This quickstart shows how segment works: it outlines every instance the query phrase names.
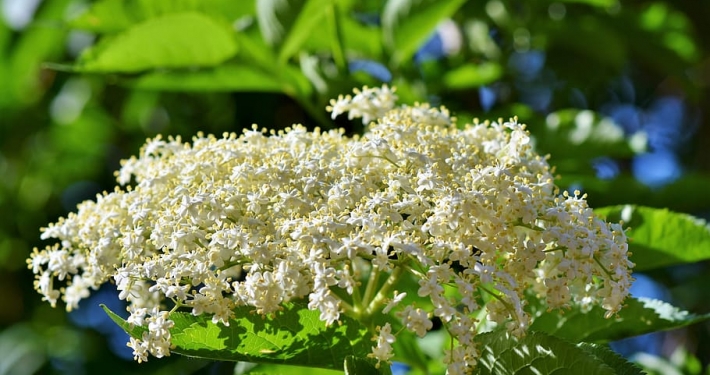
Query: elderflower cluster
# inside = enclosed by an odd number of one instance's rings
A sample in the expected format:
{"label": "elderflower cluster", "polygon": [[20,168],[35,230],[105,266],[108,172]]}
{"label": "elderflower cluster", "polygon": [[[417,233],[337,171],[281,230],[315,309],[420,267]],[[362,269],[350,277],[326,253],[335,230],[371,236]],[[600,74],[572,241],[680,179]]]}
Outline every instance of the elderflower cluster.
{"label": "elderflower cluster", "polygon": [[[343,314],[367,322],[383,311],[399,320],[399,328],[381,321],[370,327],[375,343],[370,356],[386,362],[392,358],[397,332],[404,328],[422,337],[433,327],[432,318],[438,317],[456,342],[445,354],[451,375],[472,371],[479,355],[474,340],[479,326],[476,313],[486,308],[487,318],[522,336],[530,323],[524,293],[531,290],[544,298],[551,309],[598,304],[612,315],[621,308],[631,282],[626,235],[619,224],[609,224],[594,215],[583,196],[558,193],[547,160],[533,152],[528,132],[514,120],[458,126],[446,109],[420,105],[395,107],[394,89],[370,87],[330,102],[333,116],[344,113],[372,122],[362,137],[346,138],[341,130],[309,132],[301,125],[279,132],[248,130],[240,135],[226,134],[221,138],[198,135],[189,145],[178,138],[148,140],[138,156],[125,161],[116,176],[122,187],[79,205],[78,211],[43,229],[42,238],[58,242],[34,253],[27,262],[36,275],[35,288],[54,306],[61,297],[69,311],[103,283],[114,282],[130,309],[129,323],[148,327],[143,337],[129,342],[138,361],[170,354],[170,319],[165,302],[196,315],[208,314],[213,322],[228,325],[237,306],[252,306],[256,314],[274,314],[288,301],[307,300],[309,309],[319,311],[323,324],[334,324]],[[420,287],[401,293],[404,279],[416,280]]]}

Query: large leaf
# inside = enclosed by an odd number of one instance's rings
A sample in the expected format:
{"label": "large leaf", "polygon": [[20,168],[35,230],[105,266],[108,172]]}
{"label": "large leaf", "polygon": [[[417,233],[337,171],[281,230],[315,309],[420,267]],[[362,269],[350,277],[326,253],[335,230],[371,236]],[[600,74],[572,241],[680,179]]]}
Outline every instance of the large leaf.
{"label": "large leaf", "polygon": [[[595,351],[579,347],[565,340],[539,332],[531,332],[520,339],[516,339],[502,329],[494,332],[481,334],[476,337],[481,355],[476,370],[476,374],[494,374],[498,375],[527,374],[559,374],[592,375],[626,373],[627,365],[620,366],[616,360],[604,355],[600,355]],[[631,374],[641,374],[640,370]]]}
{"label": "large leaf", "polygon": [[220,65],[214,68],[202,69],[194,71],[183,70],[179,71],[172,71],[152,72],[142,75],[131,82],[132,86],[143,89],[167,91],[208,91],[212,92],[221,91],[277,92],[282,92],[283,84],[277,77],[251,65],[233,63]]}
{"label": "large leaf", "polygon": [[[173,352],[187,356],[225,361],[240,361],[262,363],[281,363],[324,368],[343,369],[346,356],[366,357],[371,349],[371,335],[358,321],[344,316],[340,317],[340,324],[334,324],[327,328],[319,318],[320,312],[308,310],[306,305],[301,303],[294,303],[284,306],[284,310],[271,317],[265,317],[252,313],[253,307],[240,307],[235,309],[235,318],[231,320],[229,326],[213,323],[207,315],[194,316],[188,313],[176,312],[169,315],[175,324],[171,331],[174,346]],[[132,336],[139,337],[145,329],[139,327],[133,327],[103,306],[110,317]]]}
{"label": "large leaf", "polygon": [[170,14],[149,20],[131,27],[113,37],[103,39],[96,45],[83,52],[76,66],[77,70],[85,72],[110,72],[131,73],[160,68],[188,68],[214,66],[223,62],[233,56],[237,50],[237,45],[232,32],[221,24],[206,16],[195,12]]}
{"label": "large leaf", "polygon": [[84,12],[68,22],[70,27],[98,33],[118,32],[149,19],[158,17],[168,14],[195,11],[226,22],[230,24],[241,17],[253,15],[255,11],[254,1],[212,0],[100,0],[95,2]]}
{"label": "large leaf", "polygon": [[569,310],[562,311],[556,310],[548,312],[545,305],[535,303],[536,299],[529,298],[531,309],[535,317],[530,329],[539,332],[543,332],[574,342],[586,341],[603,343],[657,331],[673,329],[690,325],[710,318],[710,314],[700,315],[695,315],[677,308],[663,301],[645,298],[629,298],[625,303],[625,307],[614,317],[604,318],[605,310],[597,306],[585,313],[578,307],[574,307]]}
{"label": "large leaf", "polygon": [[677,264],[698,262],[703,260],[710,259],[710,227],[705,221],[690,215],[673,212],[666,209],[659,209],[641,206],[624,205],[596,209],[595,213],[605,217],[610,221],[624,220],[626,226],[631,227],[627,233],[630,240],[629,247],[632,254],[631,259],[636,265],[635,270],[640,271],[664,267]]}
{"label": "large leaf", "polygon": [[382,22],[384,41],[392,52],[394,65],[398,65],[410,59],[418,49],[435,30],[436,26],[443,20],[452,16],[466,0],[389,0],[384,7],[382,15]]}

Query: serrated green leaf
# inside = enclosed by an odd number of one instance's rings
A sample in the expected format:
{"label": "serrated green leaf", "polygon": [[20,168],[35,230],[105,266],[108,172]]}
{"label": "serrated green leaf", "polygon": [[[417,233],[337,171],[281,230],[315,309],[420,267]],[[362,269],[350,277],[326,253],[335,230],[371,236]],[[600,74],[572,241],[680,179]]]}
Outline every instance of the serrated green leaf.
{"label": "serrated green leaf", "polygon": [[384,7],[382,15],[383,38],[386,44],[392,52],[394,65],[399,65],[411,58],[419,47],[431,36],[439,22],[451,16],[464,4],[466,0],[389,0]]}
{"label": "serrated green leaf", "polygon": [[251,1],[216,0],[100,0],[93,3],[87,10],[68,22],[69,27],[99,33],[119,32],[146,20],[168,14],[190,11],[195,11],[226,22],[231,23],[242,17],[255,14],[255,3]]}
{"label": "serrated green leaf", "polygon": [[444,76],[443,79],[446,86],[451,89],[466,89],[478,87],[494,82],[502,76],[503,70],[499,64],[491,62],[478,64],[466,64],[447,72]]}
{"label": "serrated green leaf", "polygon": [[603,156],[614,157],[628,157],[645,150],[645,144],[638,145],[632,144],[625,136],[623,129],[610,119],[589,110],[565,109],[551,113],[547,117],[544,128],[531,126],[531,131],[535,137],[535,145],[539,152],[552,154],[553,163],[562,171],[568,170],[564,166],[571,160],[584,160],[586,165],[592,159]]}
{"label": "serrated green leaf", "polygon": [[641,206],[623,205],[595,209],[595,213],[604,217],[609,221],[616,222],[623,219],[626,227],[631,227],[627,234],[630,239],[629,248],[632,253],[631,259],[636,265],[635,270],[639,271],[653,269],[677,264],[690,263],[710,259],[710,226],[703,220],[687,214],[673,212],[666,209],[659,209]]}
{"label": "serrated green leaf", "polygon": [[577,345],[580,348],[586,352],[598,358],[614,370],[616,375],[643,375],[644,373],[640,368],[631,362],[628,361],[604,345],[593,344],[584,342]]}
{"label": "serrated green leaf", "polygon": [[189,68],[214,66],[223,62],[233,56],[238,48],[231,31],[207,16],[193,12],[164,15],[135,25],[113,37],[104,39],[81,54],[75,70],[86,72],[103,72],[134,73],[157,68]]}
{"label": "serrated green leaf", "polygon": [[574,342],[586,341],[603,343],[657,331],[674,329],[690,325],[710,318],[710,314],[696,315],[679,309],[663,301],[644,298],[628,298],[625,302],[625,307],[614,317],[604,318],[605,310],[597,306],[585,313],[578,306],[564,311],[555,310],[547,312],[545,306],[535,303],[536,299],[529,298],[530,307],[535,317],[530,330],[542,332]]}
{"label": "serrated green leaf", "polygon": [[224,360],[275,363],[283,363],[316,367],[341,369],[346,355],[366,356],[370,351],[370,336],[366,328],[353,319],[341,316],[341,325],[335,324],[329,327],[319,320],[319,312],[308,310],[305,305],[295,304],[287,307],[274,318],[264,318],[251,312],[249,307],[235,309],[236,318],[231,321],[229,327],[212,323],[209,317],[202,316],[196,317],[186,313],[170,314],[176,326],[171,332],[176,353],[197,357]]}
{"label": "serrated green leaf", "polygon": [[601,359],[565,340],[539,332],[530,332],[521,339],[516,339],[502,329],[494,332],[481,334],[476,337],[481,355],[475,373],[480,375],[491,374],[499,375],[526,374],[561,374],[590,375],[615,374],[614,370]]}
{"label": "serrated green leaf", "polygon": [[298,15],[290,29],[287,33],[279,53],[279,61],[284,62],[297,53],[301,48],[304,43],[318,26],[322,26],[325,22],[325,15],[333,6],[334,0],[306,0],[304,6],[298,13]]}
{"label": "serrated green leaf", "polygon": [[[340,323],[327,327],[319,318],[320,312],[308,310],[305,303],[289,303],[273,317],[265,317],[252,313],[253,307],[239,307],[234,310],[235,318],[230,320],[230,326],[212,323],[211,317],[205,315],[195,316],[189,313],[177,312],[170,314],[170,318],[175,323],[171,331],[173,348],[172,352],[192,357],[224,361],[239,361],[259,363],[276,363],[333,369],[342,369],[346,355],[365,357],[371,350],[371,336],[366,328],[354,319],[344,316],[340,316]],[[133,337],[140,338],[145,329],[141,327],[133,327],[106,307],[102,306],[112,320]]]}
{"label": "serrated green leaf", "polygon": [[259,92],[282,92],[283,84],[277,77],[251,65],[229,63],[212,68],[195,70],[152,72],[144,74],[128,83],[132,86],[140,89],[169,91],[208,91],[212,92],[227,91],[236,92],[240,91]]}
{"label": "serrated green leaf", "polygon": [[370,358],[362,358],[354,356],[345,357],[344,365],[345,375],[392,375],[391,369],[389,364],[385,363],[378,364],[377,360]]}
{"label": "serrated green leaf", "polygon": [[113,312],[104,304],[100,304],[100,307],[104,310],[111,320],[121,327],[124,331],[132,337],[137,338],[141,338],[143,333],[147,331],[147,328],[139,326],[134,326],[129,323],[119,316]]}

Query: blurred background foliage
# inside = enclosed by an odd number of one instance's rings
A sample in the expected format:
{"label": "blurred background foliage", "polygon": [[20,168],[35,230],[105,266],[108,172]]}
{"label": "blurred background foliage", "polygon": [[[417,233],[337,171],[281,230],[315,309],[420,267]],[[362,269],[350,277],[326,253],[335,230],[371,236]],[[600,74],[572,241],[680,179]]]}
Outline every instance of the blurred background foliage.
{"label": "blurred background foliage", "polygon": [[[363,131],[361,124],[341,118],[331,121],[324,109],[330,99],[364,85],[394,85],[402,102],[428,101],[434,105],[445,104],[462,122],[516,116],[531,129],[539,152],[549,154],[560,175],[560,187],[585,191],[594,207],[634,202],[709,218],[710,203],[710,3],[706,0],[653,1],[585,0],[392,0],[388,1],[324,0],[2,0],[0,31],[0,286],[0,374],[232,373],[234,366],[175,357],[137,365],[131,360],[124,333],[104,317],[97,304],[106,303],[115,311],[122,311],[110,286],[100,289],[75,312],[53,309],[32,290],[32,277],[24,262],[34,246],[43,247],[37,229],[75,209],[76,204],[114,186],[113,174],[122,159],[135,154],[146,138],[161,134],[191,137],[199,131],[209,133],[236,132],[255,123],[268,128],[283,128],[295,123],[321,128],[344,127],[350,135]],[[710,326],[706,323],[691,328],[615,344],[616,350],[661,373],[705,374],[710,360]],[[655,270],[638,276],[635,295],[665,299],[696,313],[710,313],[708,264],[702,263]]]}

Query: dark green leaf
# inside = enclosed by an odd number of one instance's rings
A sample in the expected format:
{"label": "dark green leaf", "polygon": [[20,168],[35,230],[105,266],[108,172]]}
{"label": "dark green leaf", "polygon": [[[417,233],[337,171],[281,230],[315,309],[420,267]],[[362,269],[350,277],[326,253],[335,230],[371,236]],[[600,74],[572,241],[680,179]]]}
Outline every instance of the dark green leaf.
{"label": "dark green leaf", "polygon": [[639,271],[653,269],[677,264],[690,263],[710,259],[710,227],[705,221],[690,215],[673,212],[666,209],[659,209],[641,206],[623,205],[595,209],[595,213],[605,217],[610,221],[616,222],[623,219],[626,226],[631,227],[627,234],[630,239],[629,248],[632,253],[631,259],[636,265],[635,270]]}
{"label": "dark green leaf", "polygon": [[605,345],[586,343],[584,342],[577,345],[580,348],[586,352],[598,358],[615,370],[615,375],[641,375],[645,373],[637,366],[631,362],[628,361],[610,349]]}
{"label": "dark green leaf", "polygon": [[435,30],[436,26],[443,20],[451,16],[464,4],[466,0],[388,0],[382,14],[382,22],[384,41],[392,52],[394,65],[399,65],[409,60]]}
{"label": "dark green leaf", "polygon": [[549,334],[574,342],[586,341],[602,343],[639,335],[646,333],[683,327],[710,318],[710,314],[702,315],[695,315],[679,309],[662,301],[644,298],[628,298],[625,302],[625,307],[614,317],[604,318],[605,310],[597,306],[585,313],[578,307],[574,307],[569,310],[561,311],[557,310],[547,311],[545,306],[541,304],[534,305],[535,298],[529,298],[531,308],[536,316],[531,326],[532,330]]}
{"label": "dark green leaf", "polygon": [[562,339],[539,332],[530,332],[521,339],[516,339],[505,331],[499,330],[492,333],[481,334],[476,337],[481,355],[476,370],[476,374],[510,375],[515,374],[562,374],[588,375],[615,374],[614,369],[602,359]]}
{"label": "dark green leaf", "polygon": [[231,57],[237,52],[237,45],[230,30],[206,16],[198,13],[190,12],[165,15],[133,26],[113,37],[104,39],[82,54],[75,69],[85,72],[108,72],[131,73],[160,68],[191,68],[218,65]]}

